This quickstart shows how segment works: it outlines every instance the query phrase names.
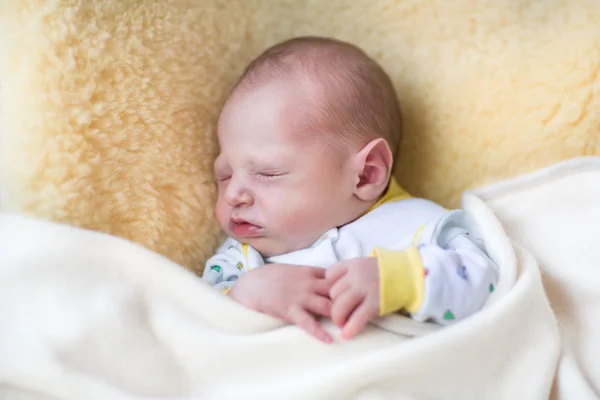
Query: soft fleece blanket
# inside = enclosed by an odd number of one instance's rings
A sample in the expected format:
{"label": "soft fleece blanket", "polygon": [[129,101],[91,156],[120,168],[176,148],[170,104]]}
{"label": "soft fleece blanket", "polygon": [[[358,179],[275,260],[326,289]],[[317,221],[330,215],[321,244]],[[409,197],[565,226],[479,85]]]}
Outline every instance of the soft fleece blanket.
{"label": "soft fleece blanket", "polygon": [[[151,251],[109,235],[0,213],[0,399],[8,399],[282,399],[597,399],[600,388],[600,167],[600,158],[579,158],[530,175],[463,194],[463,207],[470,212],[488,243],[490,254],[501,266],[502,279],[483,312],[443,330],[395,316],[379,319],[354,340],[326,345],[277,320],[244,309],[202,283],[198,278]],[[338,329],[324,321],[335,337]]]}

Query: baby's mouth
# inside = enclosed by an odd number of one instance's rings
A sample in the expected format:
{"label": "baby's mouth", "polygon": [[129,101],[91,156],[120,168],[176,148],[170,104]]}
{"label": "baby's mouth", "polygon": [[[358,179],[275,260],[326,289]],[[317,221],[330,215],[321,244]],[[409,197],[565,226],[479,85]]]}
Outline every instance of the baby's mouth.
{"label": "baby's mouth", "polygon": [[236,237],[241,238],[249,238],[261,236],[261,235],[264,230],[265,229],[261,227],[241,219],[233,219],[233,217],[230,221],[230,228]]}

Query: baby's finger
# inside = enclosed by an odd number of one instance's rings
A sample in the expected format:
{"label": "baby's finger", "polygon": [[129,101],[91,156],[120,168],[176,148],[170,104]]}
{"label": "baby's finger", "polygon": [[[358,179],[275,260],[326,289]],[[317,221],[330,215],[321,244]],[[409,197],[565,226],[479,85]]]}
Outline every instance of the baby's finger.
{"label": "baby's finger", "polygon": [[318,315],[326,317],[330,317],[331,313],[332,301],[328,298],[323,296],[315,295],[306,300],[304,305],[306,310]]}
{"label": "baby's finger", "polygon": [[326,275],[326,270],[322,268],[313,267],[309,267],[311,271],[313,277],[315,277],[321,279],[325,279]]}
{"label": "baby's finger", "polygon": [[339,279],[333,285],[330,290],[328,294],[331,299],[333,300],[337,299],[337,298],[351,287],[351,285],[348,281],[347,279]]}
{"label": "baby's finger", "polygon": [[329,334],[318,322],[310,313],[303,309],[298,307],[294,307],[290,312],[290,318],[292,323],[293,323],[305,331],[310,335],[325,343],[329,343],[334,342],[332,338]]}
{"label": "baby's finger", "polygon": [[342,329],[341,334],[342,339],[347,340],[352,338],[361,331],[363,330],[366,325],[372,318],[376,316],[367,304],[366,302],[363,302],[350,316],[348,320]]}
{"label": "baby's finger", "polygon": [[330,294],[330,290],[332,286],[332,283],[324,279],[319,279],[315,281],[314,288],[314,292],[319,295],[322,296],[327,296],[327,298]]}
{"label": "baby's finger", "polygon": [[329,281],[333,283],[340,279],[340,278],[346,274],[347,270],[347,268],[342,264],[337,263],[333,266],[327,270],[326,271],[325,278]]}
{"label": "baby's finger", "polygon": [[364,298],[364,296],[357,292],[353,290],[347,290],[340,295],[333,303],[331,311],[331,318],[334,323],[339,327],[345,324],[347,320],[354,310],[360,305]]}

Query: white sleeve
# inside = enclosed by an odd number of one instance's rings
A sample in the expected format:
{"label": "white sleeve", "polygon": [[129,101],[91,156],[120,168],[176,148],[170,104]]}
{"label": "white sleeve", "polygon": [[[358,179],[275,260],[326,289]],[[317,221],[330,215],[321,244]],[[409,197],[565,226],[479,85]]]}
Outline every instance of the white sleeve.
{"label": "white sleeve", "polygon": [[244,265],[245,258],[242,249],[241,243],[229,237],[218,249],[215,255],[207,260],[203,274],[202,279],[218,289],[225,289],[231,287],[236,280],[244,273]]}
{"label": "white sleeve", "polygon": [[447,325],[470,316],[481,309],[498,282],[498,266],[488,257],[482,240],[474,236],[467,227],[449,224],[436,235],[436,239],[418,246],[424,269],[424,295],[422,305],[417,313],[411,315],[414,319],[422,321],[430,320],[441,325]]}

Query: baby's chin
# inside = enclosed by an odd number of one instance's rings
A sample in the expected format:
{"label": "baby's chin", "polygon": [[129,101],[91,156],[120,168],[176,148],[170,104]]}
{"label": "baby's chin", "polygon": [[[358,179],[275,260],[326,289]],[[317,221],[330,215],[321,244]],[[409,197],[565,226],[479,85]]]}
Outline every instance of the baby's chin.
{"label": "baby's chin", "polygon": [[305,245],[298,244],[296,245],[291,245],[269,237],[264,235],[263,237],[249,238],[235,238],[241,243],[247,244],[259,253],[264,258],[274,257],[289,253],[309,247],[311,244]]}
{"label": "baby's chin", "polygon": [[264,258],[268,258],[287,253],[287,252],[282,244],[268,237],[259,237],[255,238],[247,238],[237,239],[242,243],[246,243],[259,253]]}

